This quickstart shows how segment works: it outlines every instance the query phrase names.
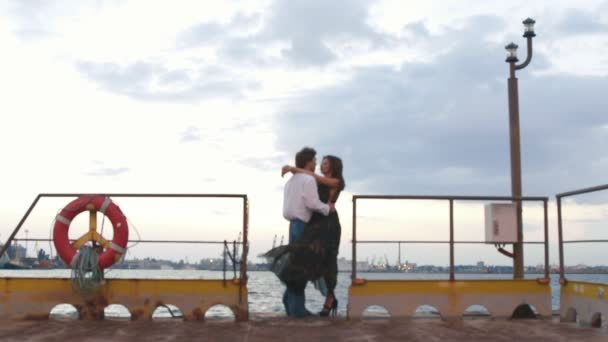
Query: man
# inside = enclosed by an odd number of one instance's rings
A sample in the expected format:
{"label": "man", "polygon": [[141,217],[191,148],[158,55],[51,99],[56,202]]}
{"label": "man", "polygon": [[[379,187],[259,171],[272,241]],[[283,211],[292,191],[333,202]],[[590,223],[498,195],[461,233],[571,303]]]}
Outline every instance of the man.
{"label": "man", "polygon": [[[284,218],[290,222],[289,229],[289,244],[297,242],[300,238],[304,230],[305,225],[311,218],[313,212],[319,212],[326,216],[328,215],[330,211],[335,211],[334,205],[321,202],[318,195],[316,182],[313,176],[302,173],[296,173],[287,182],[284,189],[283,214]],[[304,289],[293,289],[288,287],[285,292],[283,298],[283,302],[288,316],[293,317],[302,317],[310,315],[310,311],[306,310]],[[310,147],[305,147],[296,154],[295,161],[296,167],[305,169],[314,172],[316,168],[316,151]]]}

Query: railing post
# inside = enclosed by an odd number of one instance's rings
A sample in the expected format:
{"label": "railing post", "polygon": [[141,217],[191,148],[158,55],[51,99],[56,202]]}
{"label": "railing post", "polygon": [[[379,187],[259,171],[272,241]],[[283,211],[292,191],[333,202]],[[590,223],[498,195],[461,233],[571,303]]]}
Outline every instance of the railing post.
{"label": "railing post", "polygon": [[548,199],[543,200],[544,210],[544,245],[545,267],[545,279],[549,279],[550,275],[549,264],[549,244],[548,221]]}
{"label": "railing post", "polygon": [[454,200],[450,198],[449,203],[449,207],[450,229],[450,281],[454,281],[455,280],[454,271],[454,225],[453,204]]}
{"label": "railing post", "polygon": [[226,258],[228,247],[227,242],[228,241],[224,240],[224,245],[223,254],[223,286],[226,287]]}
{"label": "railing post", "polygon": [[356,196],[353,196],[352,201],[353,201],[352,220],[352,272],[351,277],[352,277],[351,281],[353,284],[355,283],[357,270],[356,271],[357,266],[356,251],[357,246],[356,233]]}
{"label": "railing post", "polygon": [[563,239],[562,222],[561,203],[561,197],[557,196],[556,195],[557,205],[558,227],[558,234],[559,252],[560,274],[560,281],[562,281],[565,277],[564,266],[564,262]]}
{"label": "railing post", "polygon": [[243,296],[243,291],[246,286],[248,281],[247,276],[247,261],[249,245],[248,240],[249,210],[248,201],[246,194],[243,198],[243,229],[242,252],[240,269],[239,294],[239,303],[242,304]]}

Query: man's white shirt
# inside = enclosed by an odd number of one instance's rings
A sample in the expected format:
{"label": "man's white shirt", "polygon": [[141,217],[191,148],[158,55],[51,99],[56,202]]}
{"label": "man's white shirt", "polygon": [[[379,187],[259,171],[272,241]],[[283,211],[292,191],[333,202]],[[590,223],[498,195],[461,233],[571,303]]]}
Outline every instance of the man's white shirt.
{"label": "man's white shirt", "polygon": [[328,205],[320,201],[318,194],[316,181],[313,176],[301,173],[295,173],[287,182],[284,188],[283,215],[285,219],[289,220],[298,219],[307,223],[314,212],[319,212],[326,216],[328,215],[330,209]]}

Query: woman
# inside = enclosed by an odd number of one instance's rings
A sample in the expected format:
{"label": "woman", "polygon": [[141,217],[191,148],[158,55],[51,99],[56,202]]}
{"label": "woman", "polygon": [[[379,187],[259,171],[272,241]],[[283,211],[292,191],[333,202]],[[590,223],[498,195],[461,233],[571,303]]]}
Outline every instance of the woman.
{"label": "woman", "polygon": [[[318,315],[323,316],[336,315],[338,303],[334,292],[337,282],[337,258],[340,240],[341,228],[337,212],[332,212],[327,216],[315,213],[306,226],[298,243],[285,247],[282,252],[273,250],[265,254],[274,259],[272,269],[283,282],[293,287],[304,287],[308,281],[313,281],[315,286],[326,297],[323,309]],[[329,155],[323,158],[321,166],[321,175],[302,169],[287,165],[282,168],[282,175],[288,172],[297,173],[306,173],[314,176],[317,182],[320,201],[325,203],[336,202],[345,185],[342,173],[343,165],[340,158]]]}

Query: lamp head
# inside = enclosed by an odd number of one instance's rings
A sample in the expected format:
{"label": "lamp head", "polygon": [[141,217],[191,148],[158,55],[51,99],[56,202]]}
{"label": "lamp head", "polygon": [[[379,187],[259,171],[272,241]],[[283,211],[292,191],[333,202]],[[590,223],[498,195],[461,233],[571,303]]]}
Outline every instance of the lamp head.
{"label": "lamp head", "polygon": [[511,63],[513,63],[518,62],[517,53],[517,51],[518,45],[517,45],[512,42],[506,46],[505,47],[507,54],[506,62]]}
{"label": "lamp head", "polygon": [[534,37],[536,36],[534,30],[535,20],[531,19],[532,18],[527,18],[527,19],[523,21],[524,27],[524,32],[523,37],[529,38]]}

